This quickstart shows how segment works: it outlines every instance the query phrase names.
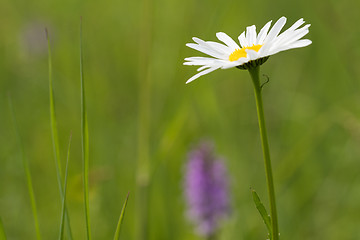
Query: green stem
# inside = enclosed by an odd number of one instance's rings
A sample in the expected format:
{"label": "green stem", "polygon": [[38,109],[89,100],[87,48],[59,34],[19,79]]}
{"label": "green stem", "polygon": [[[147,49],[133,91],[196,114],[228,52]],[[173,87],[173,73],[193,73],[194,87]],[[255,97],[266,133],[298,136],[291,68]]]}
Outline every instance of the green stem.
{"label": "green stem", "polygon": [[258,117],[260,133],[265,167],[268,191],[270,204],[270,212],[272,223],[272,240],[279,240],[278,224],[276,207],[275,194],[273,179],[271,164],[269,146],[267,136],[263,106],[260,81],[259,76],[260,67],[259,66],[248,69],[253,82]]}

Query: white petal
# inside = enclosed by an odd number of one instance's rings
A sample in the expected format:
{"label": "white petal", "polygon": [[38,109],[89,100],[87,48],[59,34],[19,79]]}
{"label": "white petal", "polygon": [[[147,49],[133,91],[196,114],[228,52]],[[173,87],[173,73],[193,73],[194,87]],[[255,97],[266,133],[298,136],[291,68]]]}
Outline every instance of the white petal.
{"label": "white petal", "polygon": [[236,49],[240,49],[240,48],[236,42],[230,37],[225,33],[221,32],[217,32],[219,33],[216,33],[217,38],[231,48],[232,48],[233,52]]}
{"label": "white petal", "polygon": [[190,58],[185,58],[185,61],[189,61],[182,64],[186,65],[210,65],[215,64],[220,60],[212,58],[204,57],[188,57]]}
{"label": "white petal", "polygon": [[270,27],[272,21],[269,21],[260,31],[257,38],[257,44],[258,44],[262,45],[267,35],[267,33]]}
{"label": "white petal", "polygon": [[303,27],[299,29],[290,31],[286,31],[277,37],[277,39],[273,41],[273,44],[280,45],[286,44],[290,42],[293,42],[299,39],[304,36],[309,32],[308,28],[310,27],[310,24],[308,24]]}
{"label": "white petal", "polygon": [[224,62],[226,61],[213,58],[203,59],[199,59],[199,57],[193,58],[185,58],[185,61],[189,61],[183,63],[184,65],[193,66],[204,66],[202,65],[211,66],[222,66]]}
{"label": "white petal", "polygon": [[220,54],[220,55],[224,55],[224,57],[228,57],[226,55],[230,54],[232,51],[225,45],[215,42],[208,41],[204,41],[198,38],[194,37],[193,40],[200,45],[211,50]]}
{"label": "white petal", "polygon": [[190,62],[184,62],[183,65],[196,66],[209,66],[213,64],[213,62],[197,61],[194,61]]}
{"label": "white petal", "polygon": [[296,42],[297,41],[307,34],[310,31],[306,29],[307,30],[300,31],[296,33],[288,39],[284,39],[281,43],[275,44],[269,49],[271,50],[277,48],[282,48],[282,46],[286,46]]}
{"label": "white petal", "polygon": [[274,25],[272,28],[264,41],[264,43],[268,43],[275,39],[278,34],[279,34],[281,30],[284,26],[286,22],[286,18],[285,17],[281,17]]}
{"label": "white petal", "polygon": [[312,25],[308,24],[303,27],[303,28],[296,30],[292,33],[287,35],[288,41],[283,40],[285,41],[283,42],[288,42],[292,41],[297,40],[306,35],[309,31],[309,29],[308,28]]}
{"label": "white petal", "polygon": [[286,42],[294,42],[300,39],[305,36],[305,35],[309,33],[309,30],[307,29],[303,30],[302,30],[293,35],[294,36],[289,37],[289,40]]}
{"label": "white petal", "polygon": [[293,24],[289,29],[289,30],[292,29],[292,30],[296,29],[302,25],[302,24],[306,22],[302,19],[304,18],[301,18]]}
{"label": "white petal", "polygon": [[184,62],[183,65],[198,66],[217,67],[219,68],[224,66],[228,64],[230,62],[227,60],[223,60],[211,58],[201,57],[191,57],[189,58],[185,58],[185,61],[189,61],[188,62]]}
{"label": "white petal", "polygon": [[199,44],[206,42],[205,41],[199,38],[195,37],[191,38],[193,39],[193,41]]}
{"label": "white petal", "polygon": [[246,47],[249,46],[248,42],[245,35],[245,31],[243,32],[242,32],[240,36],[239,35],[238,39],[242,47]]}
{"label": "white petal", "polygon": [[256,33],[256,29],[255,25],[253,25],[251,26],[246,28],[246,38],[249,44],[249,46],[255,45],[256,43],[256,39],[257,35]]}
{"label": "white petal", "polygon": [[185,58],[184,60],[189,61],[194,61],[209,60],[216,60],[214,58],[206,57],[187,57],[189,58]]}
{"label": "white petal", "polygon": [[269,49],[266,45],[261,48],[260,49],[258,52],[259,58],[268,56],[270,55],[269,53]]}
{"label": "white petal", "polygon": [[205,65],[203,66],[201,66],[201,67],[197,69],[197,71],[201,71],[207,68],[210,68],[212,66]]}
{"label": "white petal", "polygon": [[258,52],[254,51],[256,50],[247,49],[245,50],[247,53],[247,58],[250,60],[255,60],[259,58],[259,56]]}
{"label": "white petal", "polygon": [[292,48],[298,48],[307,46],[311,44],[312,42],[311,40],[307,39],[303,39],[298,41],[297,41],[289,45],[289,49]]}
{"label": "white petal", "polygon": [[187,46],[194,49],[199,51],[216,58],[223,58],[224,56],[224,54],[222,54],[207,47],[203,45],[200,45],[192,43],[187,43],[186,46]]}
{"label": "white petal", "polygon": [[239,60],[231,62],[227,62],[229,63],[223,65],[221,68],[223,69],[227,69],[241,65],[249,61],[249,59],[247,58],[240,58]]}
{"label": "white petal", "polygon": [[195,75],[188,80],[187,80],[186,84],[187,84],[200,77],[201,76],[202,76],[216,70],[220,68],[221,67],[212,67],[210,68],[205,70]]}
{"label": "white petal", "polygon": [[294,23],[291,27],[282,33],[278,36],[278,39],[286,38],[288,34],[294,31],[304,23],[306,22],[301,18],[302,19],[300,19]]}
{"label": "white petal", "polygon": [[214,49],[218,50],[220,52],[226,53],[228,55],[232,53],[233,51],[227,46],[217,42],[207,41],[206,44],[207,44]]}
{"label": "white petal", "polygon": [[287,32],[290,32],[295,30],[299,27],[304,23],[306,22],[302,19],[304,18],[302,18],[297,21],[288,29],[281,34],[280,33],[279,37],[283,35],[286,35]]}
{"label": "white petal", "polygon": [[271,55],[275,54],[279,52],[291,49],[303,47],[310,45],[313,42],[310,40],[306,39],[302,39],[287,45],[279,46],[279,47],[274,49],[271,51]]}

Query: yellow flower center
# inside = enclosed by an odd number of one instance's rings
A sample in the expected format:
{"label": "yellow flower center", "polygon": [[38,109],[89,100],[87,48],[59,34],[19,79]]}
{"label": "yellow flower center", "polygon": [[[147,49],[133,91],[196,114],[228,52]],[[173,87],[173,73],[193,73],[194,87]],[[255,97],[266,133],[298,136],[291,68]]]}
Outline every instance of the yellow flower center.
{"label": "yellow flower center", "polygon": [[254,51],[258,52],[262,46],[263,45],[254,45],[250,47],[245,47],[240,49],[236,49],[235,51],[231,53],[229,57],[229,61],[235,61],[241,58],[246,57],[247,57],[246,49],[254,50]]}

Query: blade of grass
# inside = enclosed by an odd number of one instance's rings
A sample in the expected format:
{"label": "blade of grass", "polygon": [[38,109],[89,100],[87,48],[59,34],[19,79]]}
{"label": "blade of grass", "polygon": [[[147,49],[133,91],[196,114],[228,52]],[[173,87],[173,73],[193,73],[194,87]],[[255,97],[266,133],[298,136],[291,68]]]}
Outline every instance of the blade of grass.
{"label": "blade of grass", "polygon": [[22,158],[24,168],[26,177],[28,190],[30,199],[31,205],[34,221],[36,232],[37,239],[39,240],[41,239],[41,235],[39,225],[36,203],[31,174],[29,166],[28,160],[25,155],[23,144],[20,135],[18,128],[14,110],[13,106],[10,95],[9,97],[9,106],[12,118],[14,128],[17,140],[20,147],[20,151]]}
{"label": "blade of grass", "polygon": [[[53,148],[57,178],[58,185],[60,193],[60,198],[63,199],[64,195],[62,187],[62,178],[61,176],[62,170],[60,158],[60,153],[59,140],[57,128],[57,123],[55,111],[55,104],[53,87],[52,72],[52,62],[50,42],[49,35],[47,29],[45,29],[46,36],[48,47],[48,55],[49,77],[49,90],[50,112],[50,121],[52,137]],[[67,227],[67,234],[69,239],[72,240],[72,234],[69,216],[69,215],[66,207],[65,209],[65,215]]]}
{"label": "blade of grass", "polygon": [[62,201],[62,211],[60,225],[60,229],[59,240],[61,240],[63,239],[64,225],[65,214],[66,204],[66,200],[67,184],[68,170],[70,151],[72,136],[72,134],[70,134],[68,148],[67,156],[65,173],[64,188],[64,193]]}
{"label": "blade of grass", "polygon": [[[53,147],[55,162],[56,160],[57,173],[61,173],[62,171],[61,163],[60,158],[60,151],[58,133],[57,128],[57,124],[55,110],[54,92],[53,90],[52,69],[52,63],[51,50],[49,36],[47,29],[45,29],[46,37],[48,45],[48,57],[49,77],[49,91],[50,111],[50,118],[51,128]],[[59,174],[59,175],[61,179],[61,174]]]}
{"label": "blade of grass", "polygon": [[125,211],[127,204],[129,196],[129,191],[127,195],[121,211],[121,212],[118,222],[116,230],[114,237],[114,240],[118,240],[120,236],[120,232],[122,223],[124,216]]}
{"label": "blade of grass", "polygon": [[81,126],[82,148],[83,170],[84,193],[85,215],[87,235],[87,239],[90,240],[91,238],[90,218],[89,203],[89,181],[88,183],[89,175],[89,147],[88,126],[86,109],[85,92],[84,80],[83,63],[83,56],[82,33],[82,17],[80,20],[80,69],[81,91]]}
{"label": "blade of grass", "polygon": [[1,217],[0,220],[0,239],[5,240],[7,239],[4,228]]}

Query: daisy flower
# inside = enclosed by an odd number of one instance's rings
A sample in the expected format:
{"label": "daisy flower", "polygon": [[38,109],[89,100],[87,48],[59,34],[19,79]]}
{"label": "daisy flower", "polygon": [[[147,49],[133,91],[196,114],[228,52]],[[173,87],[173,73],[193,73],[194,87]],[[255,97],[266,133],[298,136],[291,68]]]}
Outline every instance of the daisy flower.
{"label": "daisy flower", "polygon": [[310,23],[300,28],[298,28],[306,22],[302,18],[297,21],[288,29],[279,35],[286,22],[286,17],[281,17],[273,26],[269,32],[272,20],[265,24],[258,34],[257,34],[255,25],[249,26],[238,38],[240,45],[239,45],[230,37],[225,33],[219,31],[216,35],[217,37],[223,44],[217,42],[205,41],[195,37],[193,39],[195,43],[188,43],[185,45],[206,54],[212,57],[193,57],[185,58],[185,62],[184,65],[191,65],[202,66],[198,69],[199,73],[190,78],[186,83],[188,83],[203,75],[207,74],[218,69],[225,69],[235,67],[242,69],[247,69],[261,65],[271,56],[279,52],[295,48],[305,47],[311,44],[311,40],[301,38],[309,32]]}

